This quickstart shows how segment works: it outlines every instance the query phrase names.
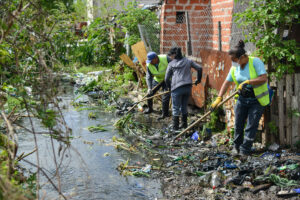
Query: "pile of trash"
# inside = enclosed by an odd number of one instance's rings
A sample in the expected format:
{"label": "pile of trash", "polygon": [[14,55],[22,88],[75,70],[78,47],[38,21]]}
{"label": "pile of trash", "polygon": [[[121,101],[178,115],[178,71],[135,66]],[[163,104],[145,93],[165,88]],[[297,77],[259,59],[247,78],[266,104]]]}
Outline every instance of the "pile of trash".
{"label": "pile of trash", "polygon": [[[276,144],[270,145],[269,148],[264,148],[259,145],[253,145],[257,148],[251,156],[235,156],[231,155],[232,139],[225,134],[221,133],[212,135],[211,131],[200,124],[185,135],[175,140],[175,136],[179,133],[174,133],[168,128],[171,118],[158,122],[155,120],[157,113],[150,116],[145,116],[140,112],[132,114],[125,113],[134,105],[130,98],[119,98],[116,104],[116,115],[126,114],[115,124],[119,130],[124,139],[117,139],[113,140],[113,144],[118,150],[142,156],[145,162],[141,163],[132,162],[129,160],[120,163],[117,168],[123,176],[134,176],[152,178],[160,178],[163,185],[163,192],[166,199],[250,199],[277,199],[284,198],[299,199],[300,189],[300,154],[286,149],[282,149]],[[102,97],[106,96],[102,93]]]}
{"label": "pile of trash", "polygon": [[[200,131],[194,131],[174,141],[176,134],[170,132],[168,128],[157,129],[152,127],[135,126],[131,123],[137,123],[144,122],[144,116],[137,113],[135,119],[129,119],[127,125],[124,129],[123,135],[143,156],[148,163],[141,165],[127,161],[128,168],[117,167],[125,175],[131,175],[140,174],[145,177],[161,178],[166,198],[173,199],[184,197],[188,199],[230,199],[233,197],[244,199],[244,194],[250,198],[260,199],[271,195],[273,199],[284,197],[285,198],[290,197],[295,199],[299,198],[300,190],[300,154],[295,152],[279,148],[278,144],[269,145],[269,149],[263,148],[258,144],[255,145],[257,148],[251,156],[235,156],[231,155],[232,139],[223,134],[215,134],[208,141],[200,140],[201,136]],[[165,124],[166,128],[169,122],[167,120]]]}

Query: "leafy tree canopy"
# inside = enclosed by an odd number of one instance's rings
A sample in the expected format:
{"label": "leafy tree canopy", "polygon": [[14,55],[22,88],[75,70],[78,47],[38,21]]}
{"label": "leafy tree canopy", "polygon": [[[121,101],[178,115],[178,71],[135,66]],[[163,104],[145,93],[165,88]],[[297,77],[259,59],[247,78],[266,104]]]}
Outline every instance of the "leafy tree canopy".
{"label": "leafy tree canopy", "polygon": [[299,45],[294,38],[283,38],[285,31],[291,32],[299,22],[300,0],[250,0],[248,8],[243,12],[237,13],[235,22],[239,24],[239,27],[250,32],[248,35],[245,35],[247,41],[254,43],[257,48],[257,54],[262,57],[265,62],[270,64],[269,69],[277,78],[281,78],[284,73],[293,73],[296,68],[300,66],[300,52]]}

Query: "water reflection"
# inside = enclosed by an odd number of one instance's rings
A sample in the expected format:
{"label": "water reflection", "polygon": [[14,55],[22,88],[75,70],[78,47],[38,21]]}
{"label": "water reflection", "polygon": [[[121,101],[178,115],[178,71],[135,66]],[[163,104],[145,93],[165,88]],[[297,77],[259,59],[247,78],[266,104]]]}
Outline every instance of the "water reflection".
{"label": "water reflection", "polygon": [[[64,91],[69,91],[62,95],[60,104],[63,108],[63,114],[67,124],[72,130],[72,136],[70,148],[61,151],[60,142],[54,141],[54,145],[55,155],[58,161],[58,165],[60,165],[61,183],[63,194],[73,199],[153,199],[162,197],[160,181],[155,179],[140,178],[134,177],[124,177],[120,175],[116,168],[120,162],[124,162],[129,158],[134,161],[141,161],[137,155],[131,155],[126,152],[119,152],[112,146],[104,145],[111,142],[114,135],[118,136],[117,132],[112,125],[115,120],[113,114],[103,113],[97,109],[76,111],[70,104],[75,97],[72,85],[64,85]],[[40,164],[50,176],[56,185],[58,180],[52,176],[55,174],[55,166],[53,153],[50,136],[37,135],[39,150]],[[35,147],[32,133],[22,132],[18,134],[19,142],[19,153],[32,151]],[[46,179],[42,178],[41,197],[45,195],[47,199],[57,199],[57,193]],[[87,127],[99,125],[97,124],[108,125],[104,127],[109,130],[105,132],[92,133],[87,130]],[[91,111],[102,117],[95,120],[87,118]],[[33,154],[26,158],[31,162],[36,163],[36,154]],[[35,119],[36,131],[46,131],[37,125],[40,123]],[[22,165],[35,171],[33,167],[21,161]],[[83,96],[77,101],[87,101],[89,97]],[[24,119],[24,127],[29,125],[28,119]],[[108,152],[107,156],[103,155]]]}

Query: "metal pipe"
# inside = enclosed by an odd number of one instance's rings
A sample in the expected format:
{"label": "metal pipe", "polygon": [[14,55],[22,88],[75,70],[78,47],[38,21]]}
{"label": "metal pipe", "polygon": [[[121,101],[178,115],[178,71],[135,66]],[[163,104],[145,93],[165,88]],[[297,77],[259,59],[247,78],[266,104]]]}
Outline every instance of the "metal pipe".
{"label": "metal pipe", "polygon": [[221,32],[221,21],[218,21],[218,31],[219,45],[219,51],[222,51],[222,45]]}

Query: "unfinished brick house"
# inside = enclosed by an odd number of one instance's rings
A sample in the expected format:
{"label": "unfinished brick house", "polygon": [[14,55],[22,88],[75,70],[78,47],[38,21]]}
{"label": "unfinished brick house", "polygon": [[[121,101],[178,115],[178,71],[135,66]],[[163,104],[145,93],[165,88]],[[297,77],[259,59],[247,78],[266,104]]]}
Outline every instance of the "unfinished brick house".
{"label": "unfinished brick house", "polygon": [[[160,53],[167,53],[170,48],[174,46],[180,46],[185,54],[203,65],[204,75],[201,84],[192,87],[192,97],[194,104],[202,108],[210,102],[206,92],[208,88],[219,90],[231,67],[231,62],[228,51],[237,44],[240,39],[244,39],[243,33],[234,22],[234,13],[238,12],[242,12],[246,9],[247,5],[234,2],[234,0],[164,0],[162,6],[160,20],[161,25],[160,42]],[[268,114],[263,116],[261,124],[265,131],[263,141],[276,142],[282,144],[295,144],[296,141],[300,142],[300,118],[296,116],[289,117],[288,111],[293,109],[300,113],[300,91],[300,73],[286,75],[281,81],[273,80],[270,84],[276,90],[273,102],[266,110]],[[227,128],[233,127],[233,117],[234,113],[233,108],[234,100],[226,104],[226,110]],[[274,134],[268,134],[268,122],[272,121],[279,127],[278,135]],[[299,41],[299,37],[295,37],[299,31],[299,27],[292,31],[290,37]],[[252,44],[246,43],[246,51],[251,52],[256,49]],[[192,77],[196,78],[195,72]],[[243,1],[243,3],[248,2],[248,0]]]}
{"label": "unfinished brick house", "polygon": [[[160,19],[161,25],[161,40],[160,53],[167,53],[172,46],[180,46],[185,54],[195,58],[202,62],[204,69],[204,74],[202,86],[212,88],[219,90],[231,66],[231,61],[227,52],[229,51],[230,47],[235,45],[241,37],[240,33],[236,38],[233,31],[234,27],[232,22],[234,7],[239,5],[234,5],[234,0],[164,0],[162,7]],[[197,106],[202,107],[205,105],[206,94],[204,92],[203,87],[193,87],[193,98]]]}

